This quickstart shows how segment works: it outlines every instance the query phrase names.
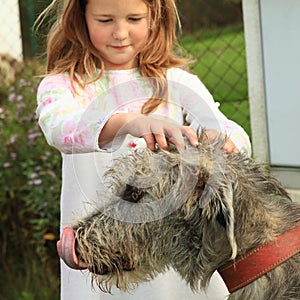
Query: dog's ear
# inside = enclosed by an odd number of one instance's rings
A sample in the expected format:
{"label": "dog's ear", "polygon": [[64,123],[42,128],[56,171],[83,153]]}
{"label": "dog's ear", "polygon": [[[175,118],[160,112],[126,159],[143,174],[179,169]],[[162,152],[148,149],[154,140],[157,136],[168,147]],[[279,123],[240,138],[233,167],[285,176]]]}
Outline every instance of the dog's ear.
{"label": "dog's ear", "polygon": [[201,199],[202,217],[215,223],[217,222],[222,225],[225,229],[228,240],[232,250],[232,259],[236,258],[237,252],[237,245],[235,240],[234,231],[234,220],[233,197],[233,188],[232,184],[225,185],[219,186],[217,190],[211,189],[205,191],[202,195]]}

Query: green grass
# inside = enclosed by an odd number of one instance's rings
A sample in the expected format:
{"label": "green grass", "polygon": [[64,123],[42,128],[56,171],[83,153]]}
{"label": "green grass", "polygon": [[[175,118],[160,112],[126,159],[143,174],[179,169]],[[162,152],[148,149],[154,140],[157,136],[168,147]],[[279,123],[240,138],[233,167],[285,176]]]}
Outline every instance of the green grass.
{"label": "green grass", "polygon": [[208,30],[200,31],[192,35],[185,36],[180,39],[180,43],[187,52],[195,61],[192,66],[193,70],[201,79],[213,95],[215,100],[221,104],[220,109],[227,117],[235,121],[244,127],[249,136],[251,132],[250,125],[250,118],[248,98],[247,76],[246,65],[245,43],[242,25],[238,25],[223,29]]}

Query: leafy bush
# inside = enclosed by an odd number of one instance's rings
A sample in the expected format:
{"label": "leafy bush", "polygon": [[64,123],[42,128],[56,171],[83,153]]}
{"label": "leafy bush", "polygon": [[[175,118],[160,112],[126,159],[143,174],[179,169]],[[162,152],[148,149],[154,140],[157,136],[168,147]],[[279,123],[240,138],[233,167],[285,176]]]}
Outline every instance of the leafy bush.
{"label": "leafy bush", "polygon": [[[32,269],[39,267],[41,273],[52,269],[54,278],[58,272],[58,259],[55,248],[55,242],[58,238],[59,228],[59,202],[61,178],[60,172],[61,166],[61,156],[57,151],[51,148],[47,144],[37,123],[35,114],[36,106],[36,92],[39,80],[36,76],[38,67],[34,62],[28,62],[26,67],[17,81],[11,87],[1,87],[0,96],[0,143],[2,147],[0,154],[0,165],[1,169],[0,184],[0,229],[0,254],[1,258],[0,267],[1,271],[7,269],[9,273],[1,272],[1,276],[6,276],[0,280],[2,293],[7,286],[9,278],[13,280],[21,276],[20,281],[24,282],[23,287],[19,288],[20,293],[19,298],[11,298],[6,299],[29,299],[30,291],[26,291],[24,274],[31,274],[28,278],[32,278],[32,273],[42,277],[43,275]],[[33,299],[39,299],[38,295]],[[45,282],[49,281],[49,277]]]}

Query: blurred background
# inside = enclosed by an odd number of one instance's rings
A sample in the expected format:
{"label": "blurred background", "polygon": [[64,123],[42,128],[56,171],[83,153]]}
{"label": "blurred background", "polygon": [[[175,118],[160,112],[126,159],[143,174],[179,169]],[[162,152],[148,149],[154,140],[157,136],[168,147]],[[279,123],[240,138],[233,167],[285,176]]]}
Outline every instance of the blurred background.
{"label": "blurred background", "polygon": [[[56,242],[59,238],[59,205],[61,158],[59,153],[47,145],[37,124],[35,113],[36,105],[36,89],[42,75],[45,71],[45,52],[46,36],[50,22],[39,29],[37,34],[33,29],[34,21],[51,1],[39,0],[1,0],[0,55],[0,143],[2,147],[0,154],[1,171],[0,176],[0,271],[0,300],[31,300],[35,299],[52,300],[59,299],[59,260],[56,253]],[[199,76],[219,103],[221,109],[229,118],[234,120],[244,127],[251,137],[244,33],[241,0],[180,0],[178,3],[183,29],[178,38],[183,49],[177,51],[192,58],[196,61],[192,66],[193,71]]]}

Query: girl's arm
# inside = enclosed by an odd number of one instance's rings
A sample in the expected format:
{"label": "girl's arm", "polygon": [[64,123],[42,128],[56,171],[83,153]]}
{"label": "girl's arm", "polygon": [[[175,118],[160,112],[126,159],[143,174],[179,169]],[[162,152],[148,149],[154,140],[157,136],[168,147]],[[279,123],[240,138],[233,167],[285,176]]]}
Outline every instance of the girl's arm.
{"label": "girl's arm", "polygon": [[168,149],[168,143],[174,143],[178,149],[184,149],[185,145],[183,136],[187,137],[192,145],[196,145],[198,140],[197,136],[191,128],[186,126],[181,126],[151,117],[140,114],[117,112],[115,105],[110,97],[102,97],[100,101],[95,101],[93,91],[90,92],[86,91],[80,95],[75,95],[72,91],[68,75],[58,75],[46,77],[41,83],[38,90],[38,104],[37,113],[40,126],[49,144],[64,153],[80,153],[100,151],[104,149],[115,137],[120,137],[130,134],[134,136],[143,138],[150,149],[155,150],[156,144],[163,149]]}
{"label": "girl's arm", "polygon": [[144,138],[148,148],[154,151],[156,143],[161,148],[167,150],[168,148],[168,143],[173,143],[179,150],[183,150],[185,148],[184,135],[188,138],[191,145],[196,146],[198,142],[198,138],[194,131],[189,126],[179,126],[179,125],[140,114],[124,113],[120,113],[112,116],[110,118],[106,123],[99,136],[99,146],[101,147],[114,139],[115,137],[130,134],[136,137],[140,137]]}
{"label": "girl's arm", "polygon": [[99,151],[98,138],[100,132],[108,117],[109,106],[106,110],[96,104],[93,104],[93,93],[82,93],[82,95],[75,95],[72,91],[69,76],[60,73],[59,75],[49,76],[43,79],[38,87],[37,100],[38,104],[37,109],[37,115],[39,124],[44,134],[49,145],[53,146],[61,152],[66,153],[82,153]]}
{"label": "girl's arm", "polygon": [[190,124],[191,128],[196,132],[203,128],[210,130],[209,134],[209,138],[213,139],[219,132],[229,138],[224,146],[224,148],[228,153],[240,151],[246,153],[249,157],[251,154],[251,146],[249,138],[246,132],[241,126],[227,118],[219,109],[219,104],[215,102],[211,94],[197,76],[182,70],[175,69],[168,75],[169,84],[176,92],[177,97],[180,98],[180,104],[183,109],[183,113],[185,117],[185,121]]}

